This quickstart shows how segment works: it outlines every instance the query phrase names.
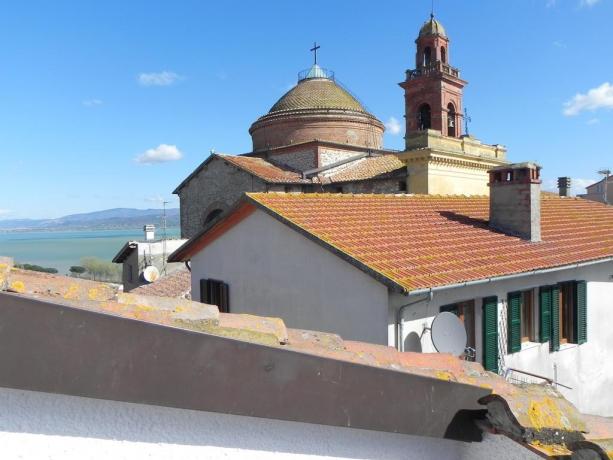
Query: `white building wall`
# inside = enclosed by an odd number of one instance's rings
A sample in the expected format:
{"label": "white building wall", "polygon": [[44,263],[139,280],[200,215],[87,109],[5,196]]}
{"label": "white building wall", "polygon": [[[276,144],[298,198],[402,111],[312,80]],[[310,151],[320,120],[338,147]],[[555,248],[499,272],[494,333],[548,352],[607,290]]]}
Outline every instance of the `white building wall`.
{"label": "white building wall", "polygon": [[[543,344],[530,342],[524,343],[520,352],[508,354],[505,345],[499,352],[504,355],[505,366],[530,372],[550,378],[554,378],[554,364],[557,374],[557,382],[572,387],[572,391],[559,386],[560,391],[583,412],[606,416],[613,416],[613,396],[609,395],[613,384],[613,329],[610,324],[613,313],[613,263],[604,263],[543,274],[522,277],[509,280],[435,292],[431,301],[424,301],[406,309],[404,316],[403,337],[406,351],[416,351],[414,338],[421,335],[421,340],[418,344],[424,352],[435,352],[428,328],[441,306],[475,298],[475,330],[478,361],[482,362],[482,299],[489,296],[498,296],[499,335],[503,327],[506,336],[505,314],[507,306],[507,294],[514,291],[531,289],[566,281],[581,280],[587,281],[588,342],[582,345],[563,344],[558,352],[550,353],[548,342]],[[390,298],[390,320],[388,331],[390,344],[395,344],[395,312],[399,306],[427,296],[408,297],[394,294]]]}
{"label": "white building wall", "polygon": [[338,333],[345,339],[358,340],[387,345],[388,291],[386,287],[324,248],[263,212],[257,210],[251,215],[210,244],[192,258],[192,299],[200,299],[200,279],[210,278],[224,281],[229,284],[230,312],[282,317],[288,327]]}
{"label": "white building wall", "polygon": [[484,442],[467,444],[453,441],[307,424],[185,410],[0,388],[0,441],[2,459],[55,460],[133,460],[137,459],[160,460],[223,459],[229,460],[300,459],[399,459],[406,460],[451,459],[538,459],[516,443],[500,436],[486,435]]}

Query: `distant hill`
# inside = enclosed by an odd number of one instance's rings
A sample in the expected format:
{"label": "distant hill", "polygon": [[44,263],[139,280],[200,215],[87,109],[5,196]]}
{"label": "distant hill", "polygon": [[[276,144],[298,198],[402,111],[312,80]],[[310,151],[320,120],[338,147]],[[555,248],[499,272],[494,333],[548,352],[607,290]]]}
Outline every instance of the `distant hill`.
{"label": "distant hill", "polygon": [[[54,219],[24,219],[0,220],[0,231],[55,230],[91,230],[114,229],[135,229],[147,224],[153,224],[159,228],[161,224],[161,218],[163,211],[159,209],[144,209],[117,208],[87,213],[69,215]],[[166,209],[167,227],[174,227],[179,226],[179,208]]]}

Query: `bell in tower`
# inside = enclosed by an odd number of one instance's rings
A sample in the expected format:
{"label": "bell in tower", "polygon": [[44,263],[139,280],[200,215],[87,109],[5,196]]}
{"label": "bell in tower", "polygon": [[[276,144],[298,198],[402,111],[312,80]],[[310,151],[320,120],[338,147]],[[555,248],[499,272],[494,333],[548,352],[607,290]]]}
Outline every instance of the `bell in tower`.
{"label": "bell in tower", "polygon": [[458,114],[462,113],[462,97],[463,89],[467,82],[461,79],[459,70],[449,64],[449,39],[442,24],[431,15],[421,28],[416,42],[416,55],[415,68],[406,71],[406,80],[399,85],[405,90],[405,106],[406,134],[407,138],[413,133],[429,129],[440,131],[442,135],[452,137],[460,137],[462,133],[458,121]]}
{"label": "bell in tower", "polygon": [[409,193],[449,195],[489,195],[489,170],[506,164],[506,148],[501,145],[489,145],[463,131],[466,122],[470,120],[463,106],[463,88],[468,83],[460,78],[460,71],[451,65],[450,41],[444,27],[432,14],[420,29],[416,41],[414,68],[406,71],[405,81],[399,84],[404,89],[406,130],[405,141],[405,150],[397,155],[407,164],[407,188]]}

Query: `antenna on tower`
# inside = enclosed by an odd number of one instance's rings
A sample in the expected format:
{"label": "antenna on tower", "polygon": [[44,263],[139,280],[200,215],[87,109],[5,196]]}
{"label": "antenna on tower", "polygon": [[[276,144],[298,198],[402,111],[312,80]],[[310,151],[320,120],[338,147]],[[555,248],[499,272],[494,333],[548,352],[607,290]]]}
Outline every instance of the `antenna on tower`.
{"label": "antenna on tower", "polygon": [[432,0],[431,3],[431,19],[434,19],[434,0]]}
{"label": "antenna on tower", "polygon": [[166,206],[170,202],[166,201],[163,201],[162,204],[163,204],[162,227],[162,270],[165,275],[166,273],[166,259],[167,261],[166,254],[167,227]]}

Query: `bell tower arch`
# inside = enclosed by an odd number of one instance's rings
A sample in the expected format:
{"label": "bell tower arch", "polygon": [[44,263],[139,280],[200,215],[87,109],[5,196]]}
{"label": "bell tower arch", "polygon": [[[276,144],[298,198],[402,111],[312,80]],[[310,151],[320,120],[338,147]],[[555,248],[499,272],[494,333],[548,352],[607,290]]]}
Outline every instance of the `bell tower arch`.
{"label": "bell tower arch", "polygon": [[[415,69],[407,70],[405,81],[399,84],[405,91],[405,103],[406,139],[413,133],[429,129],[439,130],[442,135],[457,138],[462,136],[463,89],[467,82],[461,79],[459,70],[449,64],[450,56],[449,39],[442,24],[431,15],[429,20],[424,23],[415,42],[416,46]],[[429,110],[425,111],[426,106]]]}

